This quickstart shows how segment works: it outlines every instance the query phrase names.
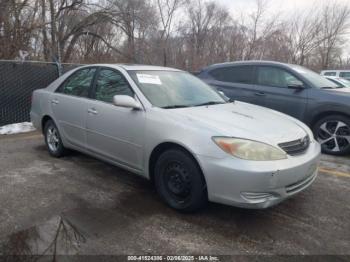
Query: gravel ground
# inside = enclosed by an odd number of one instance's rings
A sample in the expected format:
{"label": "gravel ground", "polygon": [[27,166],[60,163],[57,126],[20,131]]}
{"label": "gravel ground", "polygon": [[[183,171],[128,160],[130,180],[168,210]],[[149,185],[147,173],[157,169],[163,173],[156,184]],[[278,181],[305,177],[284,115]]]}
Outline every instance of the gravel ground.
{"label": "gravel ground", "polygon": [[[314,184],[307,190],[275,207],[265,210],[247,210],[215,204],[211,204],[199,213],[186,215],[177,213],[164,205],[149,182],[126,171],[78,153],[73,153],[69,156],[61,159],[54,159],[48,155],[41,135],[34,132],[20,135],[0,136],[0,218],[1,254],[40,255],[45,254],[116,255],[182,254],[245,255],[350,255],[350,157],[346,158],[323,156],[320,173]],[[338,258],[350,260],[350,256]]]}

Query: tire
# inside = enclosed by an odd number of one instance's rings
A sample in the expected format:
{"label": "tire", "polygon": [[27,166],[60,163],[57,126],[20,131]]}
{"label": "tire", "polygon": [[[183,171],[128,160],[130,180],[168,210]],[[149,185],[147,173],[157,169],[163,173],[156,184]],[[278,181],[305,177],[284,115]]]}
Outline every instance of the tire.
{"label": "tire", "polygon": [[62,140],[57,127],[53,121],[52,120],[48,120],[46,124],[45,123],[44,132],[45,142],[48,150],[51,156],[58,158],[65,156],[67,154],[67,150],[63,145]]}
{"label": "tire", "polygon": [[339,115],[331,115],[321,119],[314,125],[313,130],[314,135],[316,139],[321,145],[323,153],[333,155],[346,155],[350,153],[350,118],[345,116]]}
{"label": "tire", "polygon": [[207,193],[205,180],[197,163],[190,154],[178,149],[170,149],[172,150],[165,151],[158,159],[156,163],[154,176],[156,189],[164,202],[172,208],[182,212],[193,212],[205,206],[207,202]]}

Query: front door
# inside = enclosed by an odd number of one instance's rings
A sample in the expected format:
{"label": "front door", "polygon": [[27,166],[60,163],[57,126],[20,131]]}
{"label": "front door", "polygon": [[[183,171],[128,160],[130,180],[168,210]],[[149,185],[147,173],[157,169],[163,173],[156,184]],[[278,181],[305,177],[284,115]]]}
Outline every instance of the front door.
{"label": "front door", "polygon": [[258,66],[256,73],[256,80],[258,93],[260,93],[261,99],[265,99],[264,100],[263,106],[279,111],[292,116],[298,119],[302,120],[305,113],[307,107],[308,97],[308,89],[306,88],[301,89],[297,88],[288,88],[292,85],[296,83],[302,83],[298,78],[286,70],[281,68],[269,66]]}
{"label": "front door", "polygon": [[112,103],[114,95],[127,95],[136,97],[128,82],[122,74],[122,73],[114,69],[105,68],[101,68],[98,73],[95,84],[92,96],[93,100],[91,100],[88,107],[87,125],[87,145],[88,149],[100,155],[118,163],[137,170],[141,170],[143,165],[143,154],[145,115],[143,110],[137,110],[116,106]]}

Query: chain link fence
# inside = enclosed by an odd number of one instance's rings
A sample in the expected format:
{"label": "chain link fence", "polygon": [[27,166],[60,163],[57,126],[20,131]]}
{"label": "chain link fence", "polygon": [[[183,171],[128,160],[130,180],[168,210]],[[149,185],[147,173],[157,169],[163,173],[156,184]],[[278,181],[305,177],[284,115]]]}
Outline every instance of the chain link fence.
{"label": "chain link fence", "polygon": [[31,104],[31,95],[34,90],[44,88],[50,84],[53,81],[59,77],[60,73],[64,73],[79,66],[78,64],[63,64],[29,61],[8,61],[0,60],[0,126],[14,123],[25,122],[31,120],[29,115]]}

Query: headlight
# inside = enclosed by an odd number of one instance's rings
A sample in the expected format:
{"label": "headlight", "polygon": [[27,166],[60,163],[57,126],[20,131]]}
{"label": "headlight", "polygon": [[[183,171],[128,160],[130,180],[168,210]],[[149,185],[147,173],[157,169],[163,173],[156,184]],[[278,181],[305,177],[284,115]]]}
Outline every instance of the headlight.
{"label": "headlight", "polygon": [[213,141],[224,151],[229,154],[241,159],[256,161],[262,161],[281,160],[287,158],[287,154],[280,149],[270,145],[263,143],[255,141],[243,139],[236,138],[222,137],[213,137]]}

